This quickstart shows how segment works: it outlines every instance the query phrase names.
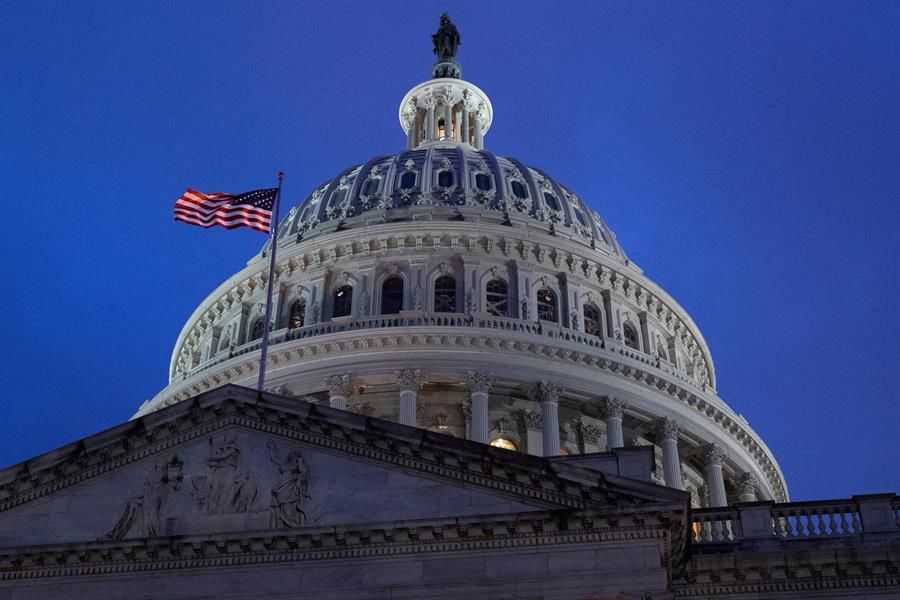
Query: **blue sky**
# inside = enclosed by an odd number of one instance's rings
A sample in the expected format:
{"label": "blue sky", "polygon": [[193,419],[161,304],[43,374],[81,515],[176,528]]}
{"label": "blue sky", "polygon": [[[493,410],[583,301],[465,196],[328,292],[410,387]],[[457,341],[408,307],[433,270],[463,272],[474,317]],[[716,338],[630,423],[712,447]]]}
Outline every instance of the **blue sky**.
{"label": "blue sky", "polygon": [[396,110],[404,92],[430,74],[430,37],[445,9],[461,29],[463,76],[489,93],[496,112],[486,147],[544,169],[573,189],[606,219],[632,259],[689,310],[712,348],[722,398],[749,420],[778,456],[794,499],[831,498],[900,489],[898,366],[900,362],[900,326],[895,307],[900,291],[900,4],[893,2],[321,2],[0,2],[0,179],[8,208],[0,241],[4,266],[0,420],[0,466],[8,465],[127,420],[140,403],[164,387],[171,349],[185,320],[201,300],[256,252],[265,239],[253,231],[203,230],[172,222],[171,205],[183,189],[238,191],[274,185],[278,169],[286,172],[284,200],[298,203],[316,185],[348,166],[404,147]]}

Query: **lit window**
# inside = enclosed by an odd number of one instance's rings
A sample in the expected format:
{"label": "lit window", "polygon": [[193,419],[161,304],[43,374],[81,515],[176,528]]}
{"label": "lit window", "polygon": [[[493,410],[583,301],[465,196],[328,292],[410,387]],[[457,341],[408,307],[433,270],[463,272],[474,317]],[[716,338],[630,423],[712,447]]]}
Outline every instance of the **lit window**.
{"label": "lit window", "polygon": [[577,453],[567,447],[562,447],[560,450],[560,455],[563,456],[571,456]]}
{"label": "lit window", "polygon": [[414,187],[416,182],[416,172],[404,172],[401,178],[400,185],[400,189],[410,189]]}
{"label": "lit window", "polygon": [[444,170],[439,172],[438,177],[438,187],[448,188],[454,185],[454,181],[453,172],[448,170]]}
{"label": "lit window", "polygon": [[438,139],[444,139],[445,135],[445,130],[444,119],[440,119],[438,122]]}
{"label": "lit window", "polygon": [[499,279],[495,279],[488,282],[486,288],[486,308],[487,312],[495,316],[504,317],[508,316],[508,287],[505,281]]}
{"label": "lit window", "polygon": [[547,288],[537,291],[538,318],[543,321],[558,322],[557,299],[555,292]]}
{"label": "lit window", "polygon": [[291,304],[289,319],[289,328],[300,328],[304,326],[306,307],[306,302],[304,299],[300,299]]}
{"label": "lit window", "polygon": [[455,278],[449,275],[444,275],[435,280],[434,289],[434,312],[456,312],[456,283]]}
{"label": "lit window", "polygon": [[512,451],[517,451],[517,447],[515,443],[510,440],[506,438],[496,438],[490,442],[490,445],[496,447],[501,448]]}
{"label": "lit window", "polygon": [[601,313],[595,306],[589,304],[584,306],[583,311],[585,333],[589,335],[602,336]]}
{"label": "lit window", "polygon": [[340,287],[335,291],[332,315],[333,318],[348,316],[351,314],[353,289],[350,285],[345,285]]}
{"label": "lit window", "polygon": [[404,283],[401,277],[396,276],[387,279],[382,283],[381,304],[381,314],[394,314],[398,313],[402,310],[403,306]]}
{"label": "lit window", "polygon": [[489,175],[483,173],[475,174],[475,182],[477,190],[485,191],[489,191],[491,188],[491,179]]}
{"label": "lit window", "polygon": [[522,182],[514,179],[511,183],[511,187],[513,194],[519,198],[524,199],[528,197],[528,193],[526,187]]}
{"label": "lit window", "polygon": [[629,323],[626,323],[623,328],[623,332],[625,345],[631,348],[635,349],[639,349],[639,345],[638,341],[637,332],[633,325]]}

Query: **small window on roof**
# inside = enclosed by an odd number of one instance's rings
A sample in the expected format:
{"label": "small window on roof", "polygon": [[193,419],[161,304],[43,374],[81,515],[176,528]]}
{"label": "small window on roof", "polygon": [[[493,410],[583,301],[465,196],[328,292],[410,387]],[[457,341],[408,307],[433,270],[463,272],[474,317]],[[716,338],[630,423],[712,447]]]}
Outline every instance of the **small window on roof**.
{"label": "small window on roof", "polygon": [[586,219],[584,215],[581,211],[576,209],[575,211],[574,209],[575,216],[577,220],[582,226],[587,227],[588,227],[588,225]]}
{"label": "small window on roof", "polygon": [[559,203],[557,198],[553,194],[548,192],[544,192],[544,197],[545,201],[549,208],[555,211],[559,211],[560,209]]}
{"label": "small window on roof", "polygon": [[528,197],[528,193],[526,187],[522,182],[514,179],[511,183],[511,187],[513,194],[519,198],[524,199]]}
{"label": "small window on roof", "polygon": [[491,179],[489,175],[483,173],[479,173],[475,175],[475,180],[476,188],[482,191],[489,191],[492,187],[491,183]]}
{"label": "small window on roof", "polygon": [[363,195],[368,196],[374,195],[377,191],[380,183],[379,179],[375,178],[374,179],[370,178],[366,182],[363,188]]}
{"label": "small window on roof", "polygon": [[400,185],[400,189],[410,189],[414,187],[416,182],[416,172],[406,172],[401,176]]}
{"label": "small window on roof", "polygon": [[347,194],[347,188],[341,188],[332,193],[331,200],[329,206],[332,207],[336,207],[340,206],[343,202]]}
{"label": "small window on roof", "polygon": [[445,188],[448,188],[454,185],[454,181],[453,172],[448,170],[444,170],[439,172],[438,177],[438,186]]}

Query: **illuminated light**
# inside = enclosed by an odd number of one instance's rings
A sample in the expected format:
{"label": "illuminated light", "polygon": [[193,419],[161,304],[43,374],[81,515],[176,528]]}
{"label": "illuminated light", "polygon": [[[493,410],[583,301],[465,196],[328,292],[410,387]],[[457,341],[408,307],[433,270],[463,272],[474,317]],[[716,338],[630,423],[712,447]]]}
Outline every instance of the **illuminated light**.
{"label": "illuminated light", "polygon": [[490,445],[495,447],[502,448],[507,450],[516,451],[518,447],[511,440],[504,438],[497,438],[490,442]]}

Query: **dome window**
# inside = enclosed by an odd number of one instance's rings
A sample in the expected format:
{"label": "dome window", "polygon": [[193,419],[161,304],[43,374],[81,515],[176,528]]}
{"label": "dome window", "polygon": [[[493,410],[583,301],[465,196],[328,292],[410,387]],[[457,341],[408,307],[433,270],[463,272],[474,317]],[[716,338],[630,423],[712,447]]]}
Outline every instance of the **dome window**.
{"label": "dome window", "polygon": [[477,189],[483,191],[489,191],[492,187],[491,180],[490,176],[484,173],[479,173],[475,175],[475,184]]}
{"label": "dome window", "polygon": [[664,360],[668,361],[668,354],[665,347],[665,343],[663,339],[659,336],[657,336],[657,353],[660,358]]}
{"label": "dome window", "polygon": [[558,314],[557,297],[555,292],[548,288],[542,288],[537,293],[538,319],[542,321],[558,322]]}
{"label": "dome window", "polygon": [[559,211],[560,207],[559,202],[556,196],[548,192],[544,192],[544,198],[546,203],[549,208],[555,211]]}
{"label": "dome window", "polygon": [[380,182],[379,178],[368,178],[363,187],[362,195],[367,196],[373,196],[378,190]]}
{"label": "dome window", "polygon": [[495,316],[502,317],[508,316],[508,287],[505,281],[498,279],[489,281],[486,287],[486,308],[488,313]]}
{"label": "dome window", "polygon": [[515,443],[511,440],[507,438],[502,437],[498,437],[490,442],[491,446],[508,450],[513,451],[517,451],[518,449]]}
{"label": "dome window", "polygon": [[398,276],[387,278],[382,284],[381,299],[381,314],[398,314],[403,308],[404,282],[402,278]]}
{"label": "dome window", "polygon": [[404,173],[401,177],[400,184],[400,189],[411,189],[415,187],[416,181],[416,173],[409,171]]}
{"label": "dome window", "polygon": [[574,212],[577,221],[584,227],[588,227],[588,224],[586,219],[584,215],[581,211],[576,209]]}
{"label": "dome window", "polygon": [[300,328],[304,326],[305,319],[306,305],[305,299],[298,299],[291,305],[289,317],[289,328]]}
{"label": "dome window", "polygon": [[434,289],[434,312],[456,312],[456,283],[455,278],[449,275],[444,275],[435,280]]}
{"label": "dome window", "polygon": [[343,285],[336,290],[334,295],[332,313],[332,318],[344,317],[351,315],[353,290],[352,286],[348,285]]}
{"label": "dome window", "polygon": [[586,334],[602,337],[601,313],[598,308],[587,303],[583,308],[584,326]]}
{"label": "dome window", "polygon": [[454,176],[452,171],[447,170],[443,170],[438,173],[438,186],[444,188],[451,188],[454,184]]}
{"label": "dome window", "polygon": [[625,323],[623,329],[623,333],[625,345],[636,350],[640,349],[638,340],[637,331],[634,326],[630,323]]}
{"label": "dome window", "polygon": [[445,139],[446,137],[445,123],[444,119],[439,119],[438,124],[438,139],[441,140]]}
{"label": "dome window", "polygon": [[340,188],[332,194],[330,204],[329,202],[329,207],[339,207],[343,202],[347,194],[347,188]]}
{"label": "dome window", "polygon": [[517,197],[523,199],[527,199],[528,195],[527,189],[523,183],[523,182],[516,180],[512,180],[510,183],[513,194]]}

